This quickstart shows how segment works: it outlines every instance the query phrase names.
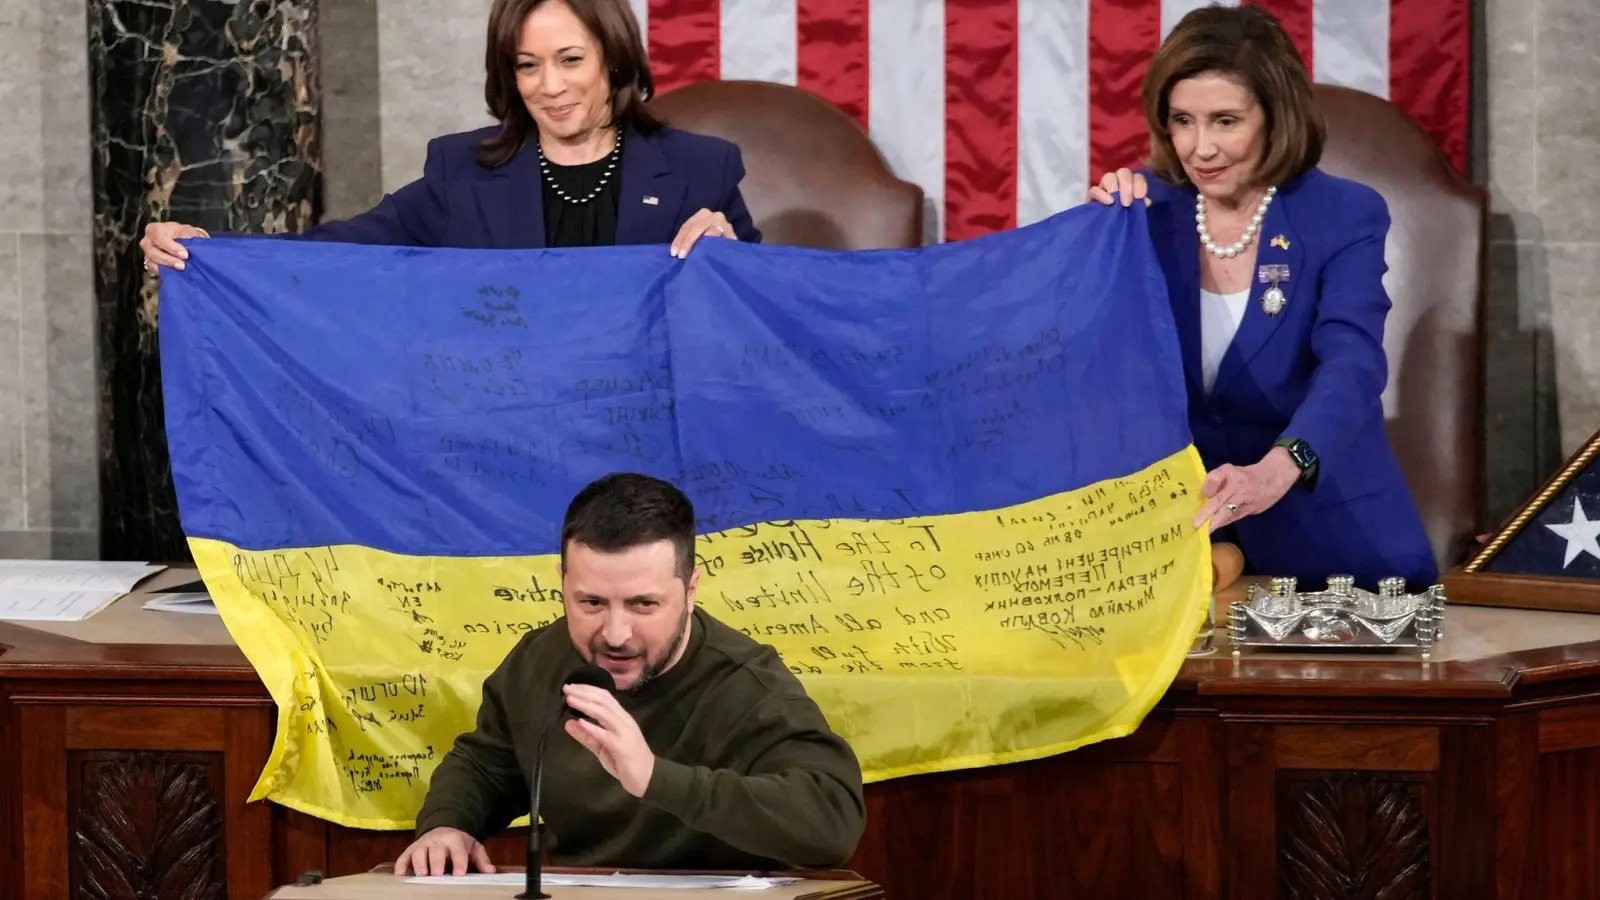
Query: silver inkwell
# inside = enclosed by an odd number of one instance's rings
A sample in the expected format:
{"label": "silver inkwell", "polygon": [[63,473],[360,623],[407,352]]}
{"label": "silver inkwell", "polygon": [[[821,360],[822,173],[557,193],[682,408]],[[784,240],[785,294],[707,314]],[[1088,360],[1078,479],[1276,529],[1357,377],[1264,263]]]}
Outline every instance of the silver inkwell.
{"label": "silver inkwell", "polygon": [[1230,603],[1229,632],[1235,658],[1243,647],[1323,650],[1345,648],[1363,650],[1407,648],[1420,649],[1423,660],[1429,658],[1433,647],[1442,637],[1445,594],[1443,585],[1435,584],[1422,593],[1407,594],[1404,578],[1392,577],[1381,580],[1376,593],[1355,587],[1351,576],[1329,576],[1325,591],[1299,593],[1295,577],[1273,578],[1269,589],[1253,583],[1247,590],[1247,599]]}

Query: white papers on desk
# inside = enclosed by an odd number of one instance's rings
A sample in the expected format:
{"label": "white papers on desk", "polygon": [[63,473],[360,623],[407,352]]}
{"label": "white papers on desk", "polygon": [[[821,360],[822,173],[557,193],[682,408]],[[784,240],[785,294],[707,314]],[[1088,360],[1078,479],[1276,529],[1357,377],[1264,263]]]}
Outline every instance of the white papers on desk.
{"label": "white papers on desk", "polygon": [[162,570],[164,566],[139,562],[9,559],[0,559],[0,593],[12,588],[23,589],[68,591],[73,590],[127,593],[141,580]]}
{"label": "white papers on desk", "polygon": [[[646,874],[577,875],[545,873],[540,880],[543,886],[659,889],[696,889],[761,890],[792,883],[801,879],[790,877]],[[409,877],[406,882],[439,886],[454,885],[498,885],[523,886],[527,880],[524,872],[510,873],[476,873],[456,875]]]}
{"label": "white papers on desk", "polygon": [[185,613],[219,615],[210,594],[205,592],[198,593],[179,593],[157,594],[143,604],[143,609],[162,612]]}
{"label": "white papers on desk", "polygon": [[91,591],[49,591],[0,588],[0,620],[65,621],[83,621],[121,596],[121,592]]}
{"label": "white papers on desk", "polygon": [[50,560],[0,560],[0,620],[82,621],[132,589],[133,585],[166,567],[146,563]]}

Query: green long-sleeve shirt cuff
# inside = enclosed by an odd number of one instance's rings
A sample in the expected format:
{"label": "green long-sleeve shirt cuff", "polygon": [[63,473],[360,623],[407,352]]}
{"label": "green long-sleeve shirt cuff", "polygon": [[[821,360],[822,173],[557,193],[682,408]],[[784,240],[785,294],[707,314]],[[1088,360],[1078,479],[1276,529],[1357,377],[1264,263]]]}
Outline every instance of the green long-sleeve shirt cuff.
{"label": "green long-sleeve shirt cuff", "polygon": [[463,811],[447,807],[439,807],[427,811],[416,822],[415,835],[419,837],[436,828],[443,827],[453,828],[466,833],[481,841],[485,836],[479,832],[483,829],[482,823]]}
{"label": "green long-sleeve shirt cuff", "polygon": [[676,816],[690,827],[712,835],[740,849],[790,865],[806,867],[841,865],[851,854],[865,822],[844,785],[838,785],[837,797],[829,796],[830,775],[796,769],[782,774],[743,775],[731,770],[715,770],[701,766],[689,766],[657,757],[651,779],[641,800]]}
{"label": "green long-sleeve shirt cuff", "polygon": [[680,811],[689,809],[694,779],[694,768],[658,757],[655,760],[651,778],[641,799],[647,803],[681,816]]}

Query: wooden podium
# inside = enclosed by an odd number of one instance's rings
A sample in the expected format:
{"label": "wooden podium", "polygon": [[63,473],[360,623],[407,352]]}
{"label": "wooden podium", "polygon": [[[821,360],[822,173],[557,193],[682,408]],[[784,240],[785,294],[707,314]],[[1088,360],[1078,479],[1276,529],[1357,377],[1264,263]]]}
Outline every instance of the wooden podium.
{"label": "wooden podium", "polygon": [[[896,898],[1138,897],[1245,900],[1287,897],[1600,897],[1600,615],[1455,605],[1446,614],[1443,643],[1428,663],[1409,655],[1226,653],[1190,660],[1136,735],[1032,763],[907,778],[868,786],[868,831],[848,867]],[[263,687],[216,617],[145,611],[136,592],[81,624],[0,624],[0,853],[0,898],[262,897],[313,869],[328,877],[359,874],[399,854],[409,834],[350,830],[270,804],[244,802],[270,752],[276,710]],[[505,864],[522,862],[521,834],[490,840],[490,857]],[[166,571],[141,591],[192,580],[193,572]]]}

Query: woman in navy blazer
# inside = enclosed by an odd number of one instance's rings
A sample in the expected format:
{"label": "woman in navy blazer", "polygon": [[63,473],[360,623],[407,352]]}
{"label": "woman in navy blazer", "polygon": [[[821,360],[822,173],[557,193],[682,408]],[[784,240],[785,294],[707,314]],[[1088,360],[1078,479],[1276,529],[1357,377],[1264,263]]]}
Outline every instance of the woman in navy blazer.
{"label": "woman in navy blazer", "polygon": [[1324,134],[1302,59],[1277,20],[1256,6],[1201,8],[1182,18],[1151,63],[1142,89],[1153,144],[1149,174],[1123,169],[1105,176],[1089,197],[1105,204],[1146,201],[1150,232],[1167,281],[1188,388],[1190,425],[1195,443],[1209,471],[1195,527],[1226,528],[1245,554],[1247,571],[1320,583],[1341,573],[1370,588],[1383,577],[1403,576],[1414,588],[1432,584],[1439,574],[1424,527],[1386,436],[1381,396],[1389,373],[1382,338],[1390,301],[1383,284],[1388,213],[1384,199],[1371,188],[1318,170]]}
{"label": "woman in navy blazer", "polygon": [[[704,235],[754,242],[761,240],[738,189],[744,173],[739,149],[731,142],[666,127],[644,107],[655,90],[640,29],[627,0],[497,0],[489,17],[485,96],[497,126],[435,138],[429,144],[422,178],[383,198],[375,208],[347,220],[320,224],[295,237],[352,243],[516,249],[624,244],[669,244],[672,255],[681,257]],[[151,223],[141,243],[148,269],[163,265],[181,268],[186,254],[178,239],[209,236],[201,229],[177,223]]]}

